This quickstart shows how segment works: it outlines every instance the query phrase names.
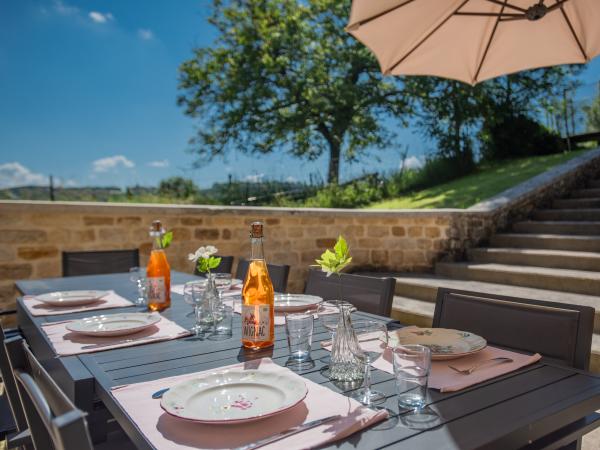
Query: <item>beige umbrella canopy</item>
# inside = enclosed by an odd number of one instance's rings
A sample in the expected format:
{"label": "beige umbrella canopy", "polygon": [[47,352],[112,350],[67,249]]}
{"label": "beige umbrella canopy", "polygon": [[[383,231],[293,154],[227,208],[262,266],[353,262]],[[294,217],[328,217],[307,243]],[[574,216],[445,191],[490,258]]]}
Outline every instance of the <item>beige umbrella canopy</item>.
{"label": "beige umbrella canopy", "polygon": [[600,53],[600,0],[353,0],[350,20],[346,30],[370,48],[378,60],[384,74],[403,75],[431,75],[460,80],[472,84],[498,76],[523,70],[569,63],[585,63]]}

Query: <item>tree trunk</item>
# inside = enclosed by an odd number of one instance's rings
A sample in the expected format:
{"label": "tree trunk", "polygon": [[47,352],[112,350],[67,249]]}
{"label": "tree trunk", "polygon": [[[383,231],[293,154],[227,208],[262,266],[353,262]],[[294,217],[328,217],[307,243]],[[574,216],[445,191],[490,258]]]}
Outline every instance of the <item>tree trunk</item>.
{"label": "tree trunk", "polygon": [[335,141],[334,139],[329,142],[330,155],[328,171],[328,183],[337,185],[339,181],[340,159],[340,144]]}

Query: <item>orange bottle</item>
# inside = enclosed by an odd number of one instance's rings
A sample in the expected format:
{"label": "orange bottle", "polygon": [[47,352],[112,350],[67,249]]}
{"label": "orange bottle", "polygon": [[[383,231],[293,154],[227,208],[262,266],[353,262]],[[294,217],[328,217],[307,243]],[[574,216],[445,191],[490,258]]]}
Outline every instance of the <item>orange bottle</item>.
{"label": "orange bottle", "polygon": [[273,346],[274,342],[274,289],[268,271],[263,251],[263,223],[254,221],[251,225],[250,237],[251,241],[251,258],[242,291],[242,343],[244,347],[252,349],[259,349]]}
{"label": "orange bottle", "polygon": [[152,223],[150,230],[150,235],[153,241],[153,248],[147,266],[148,296],[148,309],[152,311],[162,311],[170,306],[170,268],[162,244],[162,237],[165,233],[160,221],[157,220]]}

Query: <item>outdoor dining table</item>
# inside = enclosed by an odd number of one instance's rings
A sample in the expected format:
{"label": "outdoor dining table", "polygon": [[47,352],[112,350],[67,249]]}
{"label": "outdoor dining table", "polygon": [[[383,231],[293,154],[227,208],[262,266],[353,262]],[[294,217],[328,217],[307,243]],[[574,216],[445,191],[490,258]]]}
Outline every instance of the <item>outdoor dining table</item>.
{"label": "outdoor dining table", "polygon": [[[428,405],[439,416],[434,423],[421,429],[408,428],[403,419],[405,413],[398,410],[393,376],[380,370],[373,370],[374,388],[386,394],[387,399],[383,406],[391,413],[387,420],[330,445],[337,449],[371,449],[388,447],[400,449],[517,449],[539,440],[533,448],[543,448],[543,438],[551,434],[573,440],[590,430],[595,424],[586,424],[585,417],[600,409],[600,377],[590,373],[557,365],[543,359],[538,363],[457,392],[443,393],[432,389],[428,390]],[[270,358],[279,365],[284,365],[288,356],[284,327],[276,327],[276,341],[273,348],[260,351],[244,350],[240,344],[240,317],[234,318],[234,333],[231,339],[220,341],[203,340],[195,336],[73,356],[57,357],[40,324],[97,315],[139,310],[137,306],[79,313],[33,317],[19,297],[17,304],[19,326],[32,349],[56,381],[78,407],[89,413],[90,429],[95,440],[101,440],[106,432],[105,424],[107,417],[113,416],[139,449],[154,448],[111,394],[112,387],[214,369],[259,358]],[[136,289],[128,274],[115,274],[19,281],[16,285],[23,295],[34,295],[52,291],[83,289],[114,289],[117,294],[132,300],[136,297]],[[321,372],[325,364],[319,359],[328,354],[318,343],[331,337],[329,332],[316,320],[315,325],[312,356],[316,366],[299,373],[305,378],[341,393],[348,387],[334,384]],[[187,314],[192,310],[180,295],[172,294],[172,306],[161,314],[188,329],[195,319]],[[392,328],[402,326],[391,319],[356,311],[353,316],[380,320]],[[178,284],[194,279],[192,275],[173,271],[171,283]]]}

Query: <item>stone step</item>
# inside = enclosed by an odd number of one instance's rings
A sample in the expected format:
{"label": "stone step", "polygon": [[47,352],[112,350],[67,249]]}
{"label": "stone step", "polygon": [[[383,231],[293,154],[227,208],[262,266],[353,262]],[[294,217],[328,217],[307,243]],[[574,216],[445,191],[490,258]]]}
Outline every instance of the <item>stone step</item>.
{"label": "stone step", "polygon": [[488,282],[553,290],[590,295],[598,295],[600,291],[600,272],[537,267],[486,263],[466,263],[437,263],[435,269],[437,274],[454,278]]}
{"label": "stone step", "polygon": [[600,253],[557,250],[535,249],[509,248],[475,248],[467,250],[468,258],[472,262],[488,263],[511,264],[515,265],[530,266],[579,270],[600,271]]}
{"label": "stone step", "polygon": [[600,179],[595,179],[597,180],[590,180],[588,183],[588,187],[591,188],[600,188]]}
{"label": "stone step", "polygon": [[581,189],[572,191],[571,196],[573,198],[587,198],[600,197],[600,188],[590,188],[586,189]]}
{"label": "stone step", "polygon": [[531,217],[536,220],[549,221],[600,221],[600,208],[578,208],[574,209],[545,209],[533,211]]}
{"label": "stone step", "polygon": [[552,206],[554,208],[560,209],[595,208],[600,208],[600,198],[568,198],[566,199],[557,199],[553,201]]}
{"label": "stone step", "polygon": [[514,223],[512,226],[513,231],[517,233],[550,234],[586,235],[600,235],[600,221],[592,222],[564,221],[524,221]]}
{"label": "stone step", "polygon": [[[505,296],[586,306],[592,306],[596,311],[594,326],[595,332],[600,333],[600,299],[597,295],[586,295],[550,290],[469,280],[462,280],[430,274],[386,274],[396,278],[396,295],[402,298],[409,298],[415,301],[426,302],[432,305],[436,302],[437,290],[441,287],[451,289],[485,293],[492,293]],[[421,303],[414,303],[412,311],[421,314],[428,311],[433,311],[434,306],[426,306],[416,307]],[[394,301],[394,309],[401,303]]]}
{"label": "stone step", "polygon": [[[434,311],[434,304],[430,302],[404,297],[396,296],[393,303],[392,316],[395,320],[399,320],[402,324],[409,325],[414,325],[422,327],[431,327]],[[590,371],[600,373],[600,334],[595,332],[592,339],[592,345],[590,361]]]}
{"label": "stone step", "polygon": [[508,233],[500,233],[491,237],[490,244],[493,247],[508,248],[519,248],[542,249],[558,250],[600,252],[600,236],[576,235],[571,236],[563,234],[530,234]]}

